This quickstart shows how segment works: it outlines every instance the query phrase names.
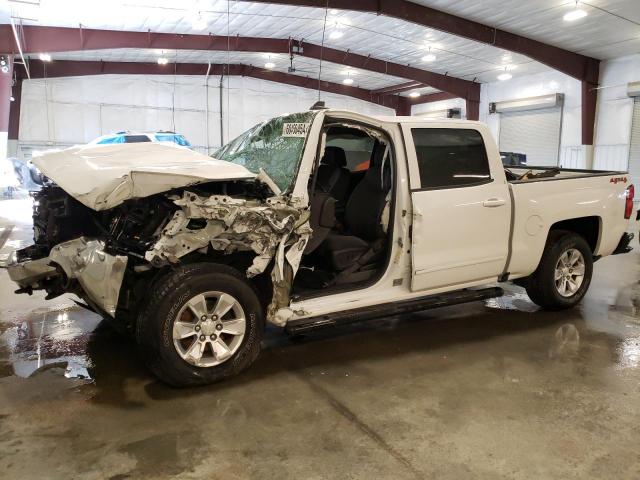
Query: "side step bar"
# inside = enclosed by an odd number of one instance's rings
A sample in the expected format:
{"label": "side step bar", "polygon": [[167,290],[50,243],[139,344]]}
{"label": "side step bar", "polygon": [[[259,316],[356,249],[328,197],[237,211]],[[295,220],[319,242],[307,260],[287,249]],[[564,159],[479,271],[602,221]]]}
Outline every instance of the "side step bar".
{"label": "side step bar", "polygon": [[441,307],[460,304],[493,298],[500,297],[504,294],[504,289],[497,287],[472,290],[468,289],[399,302],[371,306],[314,317],[291,321],[285,327],[286,332],[293,335],[305,333],[314,330],[339,325],[376,319],[382,317],[408,313]]}

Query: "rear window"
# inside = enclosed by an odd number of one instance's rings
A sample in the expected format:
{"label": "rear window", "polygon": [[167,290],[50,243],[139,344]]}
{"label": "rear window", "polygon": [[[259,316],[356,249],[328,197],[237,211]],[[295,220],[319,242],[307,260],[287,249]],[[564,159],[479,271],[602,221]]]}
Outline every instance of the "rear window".
{"label": "rear window", "polygon": [[470,129],[423,129],[417,128],[411,130],[415,147],[422,189],[453,188],[485,183],[491,180],[486,149],[481,135],[478,131]]}
{"label": "rear window", "polygon": [[151,141],[148,136],[144,135],[126,135],[125,138],[125,143],[136,143],[149,142]]}
{"label": "rear window", "polygon": [[187,141],[183,135],[175,134],[155,134],[156,140],[160,142],[170,142],[182,146],[191,147],[190,143]]}
{"label": "rear window", "polygon": [[362,171],[368,169],[374,143],[374,139],[366,134],[360,135],[341,134],[339,135],[332,135],[328,137],[326,145],[342,148],[345,152],[347,163],[346,168],[352,171]]}

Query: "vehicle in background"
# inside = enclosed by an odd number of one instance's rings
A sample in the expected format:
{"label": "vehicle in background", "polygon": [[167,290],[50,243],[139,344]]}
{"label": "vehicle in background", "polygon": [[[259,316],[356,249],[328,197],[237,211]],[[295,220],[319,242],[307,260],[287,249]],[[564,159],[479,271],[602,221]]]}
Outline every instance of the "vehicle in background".
{"label": "vehicle in background", "polygon": [[500,152],[501,161],[504,166],[527,166],[527,159],[526,154],[510,152]]}
{"label": "vehicle in background", "polygon": [[124,143],[142,143],[146,142],[163,143],[177,145],[182,147],[193,148],[183,135],[169,131],[147,132],[141,133],[126,131],[122,131],[116,133],[104,135],[90,142],[89,145],[119,144]]}

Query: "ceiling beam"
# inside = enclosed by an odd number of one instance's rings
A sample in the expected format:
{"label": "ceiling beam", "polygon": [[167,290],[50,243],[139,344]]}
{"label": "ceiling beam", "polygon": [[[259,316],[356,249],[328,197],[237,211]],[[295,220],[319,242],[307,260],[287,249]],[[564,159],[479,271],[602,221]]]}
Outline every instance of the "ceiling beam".
{"label": "ceiling beam", "polygon": [[[83,61],[60,60],[51,63],[33,62],[30,70],[31,78],[46,78],[111,74],[164,75],[205,75],[209,66],[205,64],[184,63],[161,65],[156,63]],[[313,78],[290,74],[242,64],[211,64],[209,74],[216,75],[244,76],[315,90],[348,96],[394,109],[406,109],[406,101],[403,97],[375,94],[370,90],[332,82],[322,81]]]}
{"label": "ceiling beam", "polygon": [[455,95],[451,94],[447,92],[438,92],[432,94],[424,95],[414,98],[408,97],[408,102],[412,105],[434,102],[459,98]]}
{"label": "ceiling beam", "polygon": [[381,94],[393,94],[403,92],[410,90],[428,87],[429,86],[420,82],[413,81],[400,84],[384,87],[379,89],[373,90],[374,93]]}
{"label": "ceiling beam", "polygon": [[290,5],[294,6],[338,9],[374,13],[400,19],[489,45],[526,56],[577,79],[594,83],[598,83],[598,70],[599,60],[477,22],[406,0],[240,0],[261,3]]}
{"label": "ceiling beam", "polygon": [[[73,28],[30,26],[24,26],[25,43],[22,48],[26,53],[55,52],[127,48],[147,48],[171,50],[195,50],[276,53],[289,54],[291,49],[299,56],[316,59],[373,72],[410,79],[458,96],[480,101],[480,84],[466,80],[346,51],[321,46],[296,40],[234,36],[194,35]],[[6,26],[0,26],[0,38],[6,38],[7,44],[17,48],[11,37],[6,35]]]}

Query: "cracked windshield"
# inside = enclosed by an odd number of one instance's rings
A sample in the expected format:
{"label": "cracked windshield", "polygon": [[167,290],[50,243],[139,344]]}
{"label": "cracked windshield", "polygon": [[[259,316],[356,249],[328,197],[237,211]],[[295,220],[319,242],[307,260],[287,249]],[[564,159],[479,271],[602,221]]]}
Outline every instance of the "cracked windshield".
{"label": "cracked windshield", "polygon": [[244,166],[252,172],[258,174],[260,169],[264,170],[283,192],[288,189],[296,173],[298,164],[302,155],[308,130],[316,112],[308,111],[274,118],[253,127],[229,143],[213,154],[214,158],[231,162]]}

